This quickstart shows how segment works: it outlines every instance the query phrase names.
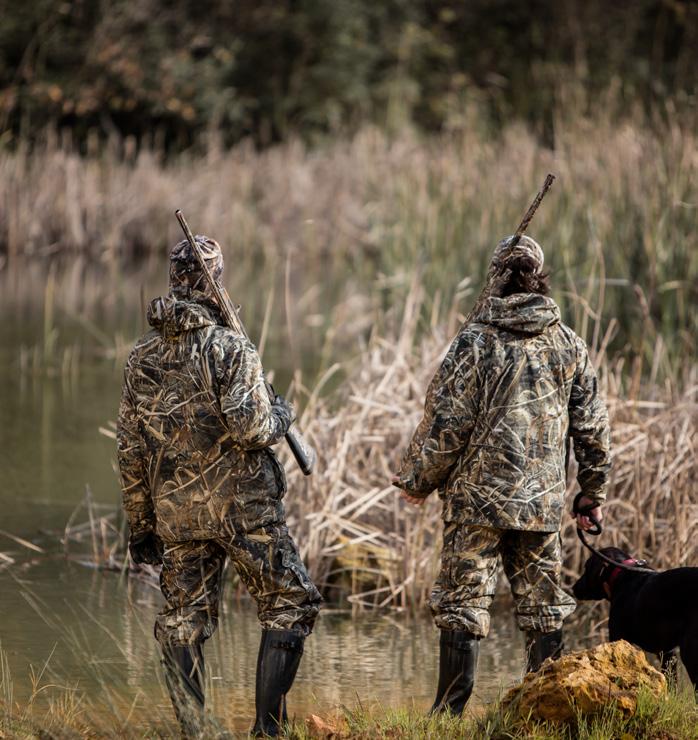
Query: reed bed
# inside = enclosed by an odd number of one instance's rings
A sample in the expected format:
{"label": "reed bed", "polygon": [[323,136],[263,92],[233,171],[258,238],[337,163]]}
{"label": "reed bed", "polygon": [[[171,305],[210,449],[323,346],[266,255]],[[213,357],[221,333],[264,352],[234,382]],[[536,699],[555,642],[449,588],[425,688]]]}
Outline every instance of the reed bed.
{"label": "reed bed", "polygon": [[[521,124],[512,123],[500,133],[490,131],[476,109],[468,110],[458,131],[424,139],[408,129],[393,137],[369,127],[352,137],[309,149],[296,140],[260,152],[245,143],[226,151],[212,141],[203,155],[186,152],[165,159],[163,153],[119,139],[85,156],[76,151],[68,137],[48,133],[42,143],[0,150],[0,268],[4,303],[32,302],[44,292],[46,277],[26,273],[26,258],[39,257],[57,269],[51,300],[74,316],[109,318],[140,306],[138,288],[147,270],[142,259],[158,261],[181,235],[172,211],[182,206],[194,229],[215,236],[225,247],[230,292],[244,303],[255,335],[266,313],[268,292],[276,293],[270,323],[288,329],[289,341],[323,352],[323,338],[331,333],[334,343],[326,352],[338,356],[353,350],[354,324],[370,308],[404,300],[413,270],[419,267],[429,300],[450,303],[461,276],[482,276],[494,243],[513,229],[548,170],[559,177],[531,230],[546,248],[554,275],[582,291],[589,282],[588,268],[603,252],[607,269],[605,311],[620,321],[615,346],[643,347],[643,324],[650,319],[677,353],[687,354],[698,337],[697,297],[698,259],[694,212],[698,201],[698,145],[694,126],[676,122],[658,123],[630,114],[622,124],[606,118],[600,105],[594,118],[557,116],[551,149]],[[331,306],[345,302],[354,320],[338,327]],[[93,340],[104,341],[97,326],[91,326]],[[110,347],[124,345],[107,336]],[[316,342],[302,344],[306,334]]]}
{"label": "reed bed", "polygon": [[[453,310],[444,322],[437,321],[421,341],[414,342],[416,327],[423,313],[419,288],[414,290],[407,301],[399,334],[390,338],[374,333],[337,399],[314,393],[300,423],[319,451],[318,471],[306,479],[290,464],[290,492],[287,506],[293,518],[292,526],[314,575],[329,592],[347,599],[358,608],[390,607],[419,609],[425,605],[437,569],[440,545],[440,504],[434,499],[420,510],[401,503],[389,480],[421,415],[425,390],[462,317]],[[662,389],[641,381],[641,369],[636,366],[634,377],[627,378],[621,361],[611,364],[601,349],[594,357],[607,395],[613,431],[613,478],[608,497],[603,544],[622,547],[660,569],[695,564],[698,553],[698,505],[696,501],[698,429],[698,367],[687,371],[683,387]],[[587,555],[575,536],[572,517],[563,522],[565,573],[568,581],[577,576]],[[568,489],[570,504],[577,485],[571,468]]]}
{"label": "reed bed", "polygon": [[[424,609],[438,566],[441,530],[440,505],[435,494],[423,509],[403,504],[389,480],[420,418],[426,387],[464,316],[453,308],[442,317],[433,312],[429,325],[418,328],[424,321],[424,293],[416,279],[400,314],[401,322],[393,335],[374,331],[337,389],[329,393],[324,390],[343,369],[338,365],[328,370],[308,396],[299,424],[318,452],[317,470],[306,479],[290,459],[284,444],[279,447],[289,473],[289,492],[286,502],[290,525],[316,580],[332,601],[348,603],[355,609],[392,608],[402,610]],[[661,342],[657,342],[655,369],[645,373],[638,362],[628,371],[622,359],[608,360],[602,335],[593,353],[609,408],[613,433],[613,475],[605,512],[603,544],[624,548],[637,557],[645,557],[658,569],[696,564],[698,553],[698,505],[696,501],[698,436],[698,367],[688,365],[678,382],[659,386],[652,375],[662,361]],[[89,543],[95,562],[111,569],[125,569],[124,529],[116,526],[113,519],[95,516],[88,499],[88,522],[67,526],[63,542]],[[576,537],[572,517],[563,521],[564,573],[568,583],[577,577],[587,554]],[[569,507],[577,489],[572,464],[568,484]],[[153,585],[158,584],[150,567],[139,575]],[[112,427],[101,430],[113,437]]]}
{"label": "reed bed", "polygon": [[[373,128],[310,150],[295,140],[261,152],[245,144],[224,151],[213,139],[203,156],[185,152],[165,160],[161,153],[120,140],[81,156],[67,138],[49,134],[43,143],[0,150],[0,305],[14,311],[23,342],[25,318],[40,309],[36,344],[19,350],[20,367],[37,371],[46,365],[75,379],[91,352],[72,338],[78,330],[92,349],[118,366],[142,327],[145,301],[165,289],[164,250],[181,237],[171,211],[181,206],[196,229],[221,240],[228,260],[227,288],[244,306],[244,318],[269,367],[279,367],[278,388],[291,379],[291,393],[304,409],[302,424],[320,452],[318,472],[306,480],[290,465],[289,516],[312,572],[331,596],[349,599],[356,608],[424,606],[438,562],[440,509],[435,500],[419,511],[402,505],[388,481],[419,417],[427,382],[472,301],[496,240],[511,231],[548,170],[559,176],[531,231],[544,245],[562,315],[592,346],[612,414],[614,438],[614,477],[608,503],[604,542],[626,547],[660,567],[696,562],[696,370],[693,350],[698,339],[698,250],[694,216],[698,200],[698,142],[694,128],[676,122],[660,123],[629,114],[623,122],[609,120],[600,105],[594,119],[559,115],[554,122],[554,147],[544,146],[530,130],[515,122],[493,135],[475,109],[468,111],[459,130],[424,139],[408,129],[393,137]],[[88,536],[93,560],[123,568],[123,533],[111,519],[105,531],[73,530],[72,535]],[[579,571],[583,556],[569,519],[563,527],[567,576]]]}

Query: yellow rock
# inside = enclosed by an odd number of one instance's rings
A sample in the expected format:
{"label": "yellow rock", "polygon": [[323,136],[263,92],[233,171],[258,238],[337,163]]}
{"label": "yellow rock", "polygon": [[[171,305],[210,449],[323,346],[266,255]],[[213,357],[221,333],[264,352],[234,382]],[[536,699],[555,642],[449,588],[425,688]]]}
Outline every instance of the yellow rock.
{"label": "yellow rock", "polygon": [[527,675],[520,685],[510,690],[503,699],[503,708],[511,710],[521,719],[561,722],[567,722],[574,718],[577,710],[583,714],[593,714],[601,712],[609,703],[614,703],[619,710],[628,716],[636,712],[638,691],[642,686],[658,697],[666,693],[667,685],[664,676],[648,663],[643,652],[623,640],[604,644],[592,649],[568,654],[555,661],[547,660],[538,672]]}

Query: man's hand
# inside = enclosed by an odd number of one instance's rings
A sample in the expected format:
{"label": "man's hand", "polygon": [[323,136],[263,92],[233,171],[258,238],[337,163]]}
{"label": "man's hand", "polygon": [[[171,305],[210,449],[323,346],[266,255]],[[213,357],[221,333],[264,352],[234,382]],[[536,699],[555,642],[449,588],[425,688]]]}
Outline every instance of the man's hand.
{"label": "man's hand", "polygon": [[163,546],[162,542],[158,536],[152,530],[135,535],[129,535],[129,550],[132,561],[136,564],[143,564],[158,565],[162,564]]}
{"label": "man's hand", "polygon": [[288,425],[290,426],[295,420],[295,410],[292,404],[281,395],[275,394],[274,400],[272,402],[272,411],[281,417],[289,420]]}
{"label": "man's hand", "polygon": [[[426,498],[411,496],[405,491],[401,489],[400,494],[401,498],[411,505],[419,506],[423,506],[426,502]],[[391,476],[391,483],[398,488],[401,488],[401,479],[396,475]]]}
{"label": "man's hand", "polygon": [[[578,528],[584,531],[588,531],[594,529],[594,525],[590,519],[590,515],[594,517],[599,522],[601,522],[603,518],[600,505],[597,505],[586,514],[577,513],[577,514],[572,513],[572,517],[576,519],[577,525]],[[577,505],[581,508],[594,505],[594,501],[583,495],[579,500]]]}

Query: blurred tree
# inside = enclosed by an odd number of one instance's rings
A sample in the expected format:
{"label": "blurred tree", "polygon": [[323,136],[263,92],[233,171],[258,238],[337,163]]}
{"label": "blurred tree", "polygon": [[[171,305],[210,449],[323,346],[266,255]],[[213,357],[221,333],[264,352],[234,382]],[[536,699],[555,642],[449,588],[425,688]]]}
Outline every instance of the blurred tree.
{"label": "blurred tree", "polygon": [[619,2],[562,0],[382,0],[138,0],[25,0],[0,0],[0,124],[6,133],[30,137],[47,125],[69,126],[82,142],[90,129],[149,137],[158,131],[170,147],[188,146],[207,128],[223,132],[227,144],[249,135],[263,145],[300,131],[304,136],[349,129],[369,120],[393,127],[409,120],[430,131],[451,124],[463,101],[474,97],[485,104],[493,122],[519,116],[545,127],[560,107],[559,92],[569,85],[581,93],[576,102],[592,106],[598,93],[615,84],[621,100],[639,100],[647,106],[670,95],[679,104],[694,105],[698,65],[698,4],[688,0],[628,0]]}

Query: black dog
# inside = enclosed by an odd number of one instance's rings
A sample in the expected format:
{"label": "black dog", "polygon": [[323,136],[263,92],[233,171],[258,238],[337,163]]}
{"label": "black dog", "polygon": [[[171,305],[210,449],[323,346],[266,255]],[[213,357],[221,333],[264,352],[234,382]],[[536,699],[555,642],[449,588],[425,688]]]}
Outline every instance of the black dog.
{"label": "black dog", "polygon": [[[675,650],[679,647],[681,659],[694,686],[698,691],[698,567],[683,567],[655,573],[630,571],[613,566],[594,554],[587,560],[583,574],[573,587],[574,596],[579,600],[598,600],[606,598],[610,600],[609,637],[611,641],[623,639],[659,656],[665,673],[671,674],[676,659]],[[612,561],[636,567],[645,565],[635,560],[618,548],[608,547],[599,551]]]}

